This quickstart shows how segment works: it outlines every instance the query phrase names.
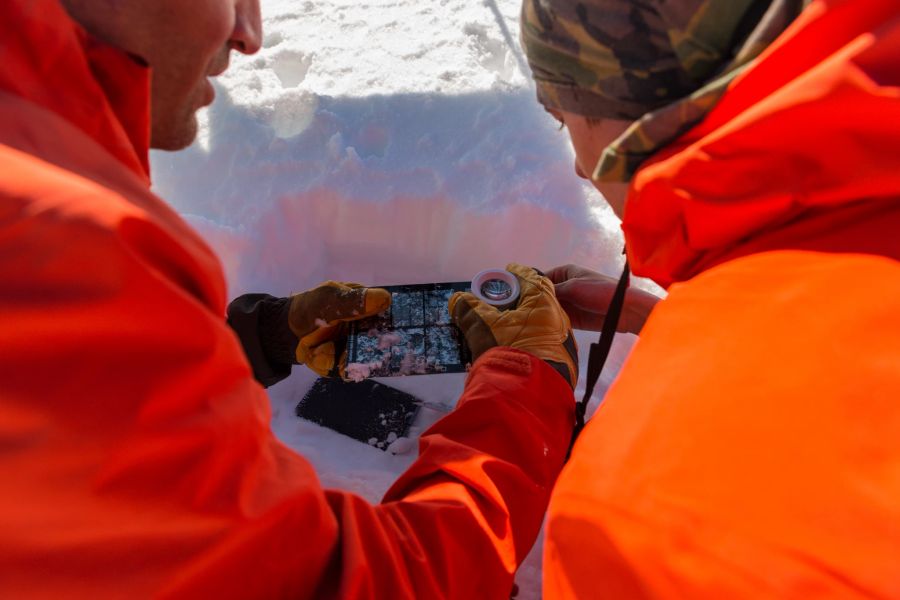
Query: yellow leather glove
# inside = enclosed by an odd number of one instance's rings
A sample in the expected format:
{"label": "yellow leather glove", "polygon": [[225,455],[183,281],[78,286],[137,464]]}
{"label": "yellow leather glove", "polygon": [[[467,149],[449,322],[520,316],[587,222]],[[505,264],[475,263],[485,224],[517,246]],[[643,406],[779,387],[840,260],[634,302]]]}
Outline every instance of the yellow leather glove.
{"label": "yellow leather glove", "polygon": [[327,281],[311,290],[292,296],[288,316],[288,325],[299,340],[296,350],[297,363],[304,364],[321,376],[339,376],[346,379],[346,339],[348,322],[376,315],[388,309],[391,302],[391,294],[382,288],[366,288],[358,284]]}
{"label": "yellow leather glove", "polygon": [[522,350],[544,360],[560,373],[574,390],[578,376],[577,348],[568,317],[556,300],[553,283],[535,269],[512,263],[505,268],[517,277],[520,285],[520,294],[517,307],[503,311],[482,302],[469,292],[458,292],[449,299],[449,310],[455,324],[460,328],[475,360],[493,346],[506,346]]}

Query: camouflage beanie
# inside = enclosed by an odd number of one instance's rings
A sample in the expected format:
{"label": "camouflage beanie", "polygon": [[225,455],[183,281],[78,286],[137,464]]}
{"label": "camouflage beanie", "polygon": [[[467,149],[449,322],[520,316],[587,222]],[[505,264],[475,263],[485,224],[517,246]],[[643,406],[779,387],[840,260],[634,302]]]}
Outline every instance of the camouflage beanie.
{"label": "camouflage beanie", "polygon": [[723,94],[728,84],[797,17],[809,0],[524,0],[521,21],[521,37],[537,87],[539,101],[546,106],[590,117],[636,121],[619,139],[606,149],[594,173],[594,179],[606,181],[628,181],[645,159],[702,120]]}

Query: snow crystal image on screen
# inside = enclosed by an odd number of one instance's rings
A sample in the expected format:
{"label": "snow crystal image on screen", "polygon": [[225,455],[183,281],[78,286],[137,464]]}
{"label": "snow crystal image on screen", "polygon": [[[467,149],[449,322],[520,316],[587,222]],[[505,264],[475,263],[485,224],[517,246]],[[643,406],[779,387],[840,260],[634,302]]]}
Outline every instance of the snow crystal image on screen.
{"label": "snow crystal image on screen", "polygon": [[423,294],[421,291],[414,292],[410,291],[392,292],[392,301],[390,309],[393,327],[397,328],[402,327],[420,327],[425,326]]}
{"label": "snow crystal image on screen", "polygon": [[455,327],[435,327],[426,329],[426,365],[435,371],[444,371],[453,366],[464,366],[461,362],[460,343],[458,338],[459,332]]}
{"label": "snow crystal image on screen", "polygon": [[378,316],[351,324],[351,330],[348,339],[348,377],[355,380],[377,377],[465,371],[470,357],[459,330],[452,325],[447,304],[453,292],[468,290],[468,282],[457,283],[392,286],[385,288],[392,293],[392,304],[389,310]]}
{"label": "snow crystal image on screen", "polygon": [[448,303],[451,296],[456,290],[451,288],[424,292],[424,307],[425,317],[429,325],[449,325],[451,321],[448,307]]}
{"label": "snow crystal image on screen", "polygon": [[367,366],[368,373],[364,375],[370,377],[419,374],[426,373],[425,344],[425,331],[422,327],[390,330],[371,329],[367,332],[356,335],[356,352],[348,362]]}

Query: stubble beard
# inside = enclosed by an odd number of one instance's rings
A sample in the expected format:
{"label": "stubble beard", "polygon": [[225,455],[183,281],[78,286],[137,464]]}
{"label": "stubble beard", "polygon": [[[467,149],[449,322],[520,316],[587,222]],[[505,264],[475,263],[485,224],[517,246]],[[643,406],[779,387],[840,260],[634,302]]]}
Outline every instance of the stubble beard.
{"label": "stubble beard", "polygon": [[207,79],[207,74],[212,73],[217,74],[222,72],[228,67],[229,49],[224,45],[211,63],[202,71],[202,75],[194,84],[189,93],[179,96],[177,89],[173,91],[162,85],[158,90],[155,80],[152,93],[153,104],[152,108],[151,147],[159,150],[175,151],[183,149],[191,145],[197,137],[199,127],[198,125],[197,112],[212,101],[209,89],[210,84]]}
{"label": "stubble beard", "polygon": [[154,111],[152,122],[150,144],[151,148],[168,151],[177,151],[189,147],[197,137],[198,129],[198,123],[196,113],[199,108],[194,108],[193,98],[189,98],[182,106],[170,111],[159,110],[165,114],[158,114]]}

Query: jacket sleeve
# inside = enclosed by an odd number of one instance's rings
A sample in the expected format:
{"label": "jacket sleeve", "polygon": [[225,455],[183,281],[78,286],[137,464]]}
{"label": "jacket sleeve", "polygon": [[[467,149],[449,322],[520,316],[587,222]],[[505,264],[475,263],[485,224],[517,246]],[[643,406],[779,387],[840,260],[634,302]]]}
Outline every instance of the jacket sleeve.
{"label": "jacket sleeve", "polygon": [[[390,489],[381,503],[374,506],[352,493],[321,489],[311,474],[280,516],[245,525],[261,529],[257,540],[245,539],[243,524],[234,530],[235,543],[222,545],[214,559],[169,589],[172,597],[195,598],[217,593],[229,597],[401,598],[509,598],[515,570],[527,554],[539,531],[552,487],[562,465],[573,421],[571,392],[562,377],[542,361],[516,350],[496,349],[481,358],[473,370],[457,409],[432,427],[421,439],[419,458]],[[276,573],[257,572],[257,564],[268,564],[284,570]],[[303,460],[291,454],[289,460]]]}
{"label": "jacket sleeve", "polygon": [[574,411],[573,394],[563,379],[542,361],[517,351],[495,348],[474,365],[458,408],[421,437],[419,457],[377,506],[346,492],[323,489],[308,462],[273,438],[267,397],[252,374],[238,340],[224,320],[224,290],[216,263],[145,215],[94,189],[94,184],[68,181],[43,172],[21,177],[50,188],[40,203],[7,196],[0,220],[0,442],[0,523],[4,594],[10,597],[359,598],[508,598],[515,569],[535,539],[570,437]]}

